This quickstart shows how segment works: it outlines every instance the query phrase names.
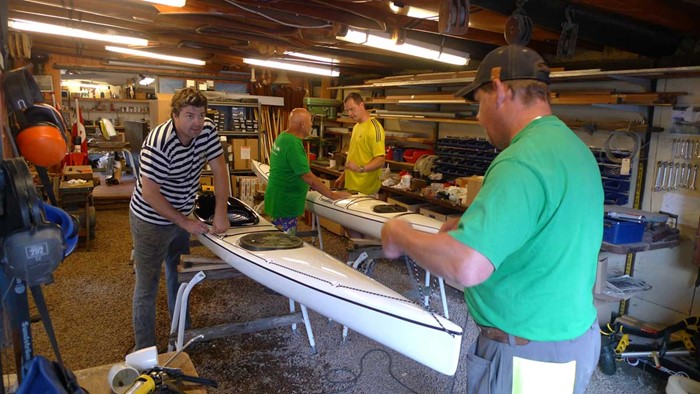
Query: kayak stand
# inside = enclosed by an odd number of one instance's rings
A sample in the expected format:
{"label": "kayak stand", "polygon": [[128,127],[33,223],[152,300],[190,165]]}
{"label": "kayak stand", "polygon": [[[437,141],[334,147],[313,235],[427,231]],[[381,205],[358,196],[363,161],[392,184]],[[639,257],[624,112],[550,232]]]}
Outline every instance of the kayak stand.
{"label": "kayak stand", "polygon": [[185,338],[192,338],[202,335],[204,340],[209,340],[265,330],[291,325],[293,332],[296,332],[297,324],[301,323],[305,325],[312,353],[316,353],[315,342],[306,306],[300,304],[301,311],[297,313],[294,299],[289,299],[290,314],[278,316],[273,316],[256,320],[243,322],[226,323],[208,327],[189,329],[185,329],[189,294],[193,287],[207,277],[211,279],[228,279],[240,277],[244,275],[221,260],[217,258],[189,255],[182,255],[178,269],[178,279],[181,283],[176,300],[174,315],[171,327],[168,351],[180,350],[185,342]]}

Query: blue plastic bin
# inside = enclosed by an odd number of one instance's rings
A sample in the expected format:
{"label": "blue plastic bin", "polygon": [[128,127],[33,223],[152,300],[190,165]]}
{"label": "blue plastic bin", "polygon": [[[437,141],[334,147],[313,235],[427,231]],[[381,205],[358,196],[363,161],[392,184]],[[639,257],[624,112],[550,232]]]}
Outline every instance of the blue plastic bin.
{"label": "blue plastic bin", "polygon": [[603,241],[613,244],[621,244],[641,242],[642,241],[645,228],[645,224],[641,223],[625,221],[620,221],[609,219],[604,219],[604,224]]}

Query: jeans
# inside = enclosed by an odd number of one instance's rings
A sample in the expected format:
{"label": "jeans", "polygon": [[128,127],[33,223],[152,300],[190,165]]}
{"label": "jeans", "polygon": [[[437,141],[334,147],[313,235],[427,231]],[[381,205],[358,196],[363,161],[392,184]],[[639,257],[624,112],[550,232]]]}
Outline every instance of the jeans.
{"label": "jeans", "polygon": [[165,269],[168,309],[172,319],[176,299],[179,286],[177,274],[177,267],[181,254],[189,254],[189,244],[190,234],[174,224],[165,226],[152,224],[142,220],[130,212],[130,225],[134,249],[135,285],[133,297],[132,316],[136,350],[156,345],[156,332],[155,328],[156,314],[156,301],[162,264],[165,260]]}

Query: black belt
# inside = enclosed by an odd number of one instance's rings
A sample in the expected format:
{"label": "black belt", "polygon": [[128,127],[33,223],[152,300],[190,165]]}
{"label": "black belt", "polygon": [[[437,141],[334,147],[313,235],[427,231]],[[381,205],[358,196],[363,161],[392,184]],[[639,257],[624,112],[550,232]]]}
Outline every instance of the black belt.
{"label": "black belt", "polygon": [[[503,343],[509,343],[509,334],[497,328],[493,327],[479,326],[481,331],[480,335],[492,340]],[[514,338],[515,344],[520,346],[528,344],[530,341],[528,339],[516,336],[511,336]]]}

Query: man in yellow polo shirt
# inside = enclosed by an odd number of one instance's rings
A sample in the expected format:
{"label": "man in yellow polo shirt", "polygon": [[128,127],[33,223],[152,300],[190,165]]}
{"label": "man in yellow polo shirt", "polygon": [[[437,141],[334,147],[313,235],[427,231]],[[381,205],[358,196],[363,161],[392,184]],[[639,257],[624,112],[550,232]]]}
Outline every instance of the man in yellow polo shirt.
{"label": "man in yellow polo shirt", "polygon": [[379,191],[381,184],[379,179],[385,160],[385,142],[384,129],[377,119],[373,118],[366,109],[362,97],[354,92],[347,95],[344,100],[345,110],[350,118],[356,122],[352,132],[347,159],[345,165],[345,170],[333,185],[337,188],[344,188],[368,195],[374,195]]}

